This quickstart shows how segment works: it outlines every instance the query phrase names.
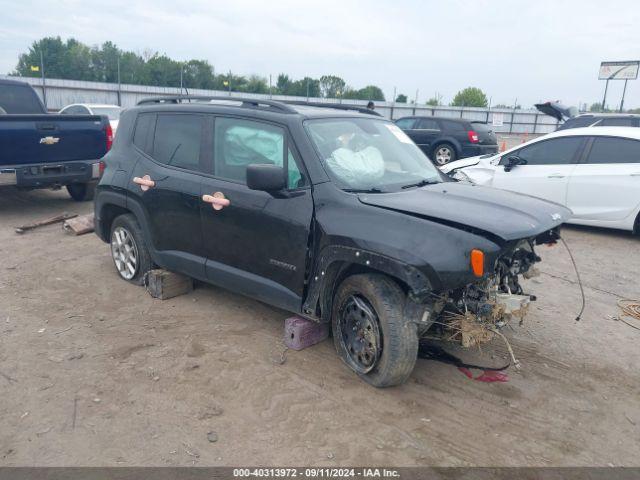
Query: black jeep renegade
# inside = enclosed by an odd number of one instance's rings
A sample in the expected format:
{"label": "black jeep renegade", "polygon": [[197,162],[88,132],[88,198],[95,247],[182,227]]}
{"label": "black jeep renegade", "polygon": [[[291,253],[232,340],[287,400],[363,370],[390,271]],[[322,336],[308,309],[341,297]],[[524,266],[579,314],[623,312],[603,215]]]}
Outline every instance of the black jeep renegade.
{"label": "black jeep renegade", "polygon": [[104,158],[105,170],[97,190],[95,205],[97,235],[110,245],[118,275],[132,283],[141,284],[147,272],[156,265],[237,292],[319,322],[330,322],[338,355],[362,378],[374,386],[390,386],[406,381],[414,366],[420,337],[430,330],[441,328],[448,314],[472,315],[479,322],[491,321],[500,327],[505,305],[525,300],[518,278],[540,259],[534,252],[535,244],[555,242],[559,226],[571,213],[564,207],[531,197],[452,181],[441,173],[399,127],[388,120],[356,112],[251,99],[204,97],[170,97],[145,100],[122,114],[114,146]]}

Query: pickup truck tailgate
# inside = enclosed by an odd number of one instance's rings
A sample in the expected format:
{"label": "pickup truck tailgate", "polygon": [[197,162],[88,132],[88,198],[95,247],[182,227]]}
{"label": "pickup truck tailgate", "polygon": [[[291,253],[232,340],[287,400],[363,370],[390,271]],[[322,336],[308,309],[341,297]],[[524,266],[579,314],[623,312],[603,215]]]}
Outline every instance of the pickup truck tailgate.
{"label": "pickup truck tailgate", "polygon": [[71,115],[52,115],[48,114],[38,115],[9,115],[0,115],[0,168],[8,166],[49,163],[60,163],[83,160],[96,160],[102,158],[107,151],[106,128],[106,120],[101,116]]}

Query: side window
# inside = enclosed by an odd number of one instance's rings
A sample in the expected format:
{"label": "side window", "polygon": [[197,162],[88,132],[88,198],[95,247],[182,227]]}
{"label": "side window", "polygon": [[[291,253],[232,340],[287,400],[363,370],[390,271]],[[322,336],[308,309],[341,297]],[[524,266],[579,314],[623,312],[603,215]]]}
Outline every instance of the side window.
{"label": "side window", "polygon": [[150,143],[148,140],[152,131],[154,126],[155,114],[141,114],[137,117],[134,131],[133,142],[138,149],[148,154],[151,154],[151,148]]}
{"label": "side window", "polygon": [[413,118],[403,118],[396,121],[396,125],[400,128],[404,130],[407,130],[412,129],[416,120]]}
{"label": "side window", "polygon": [[444,129],[450,132],[458,132],[465,131],[465,128],[462,123],[448,120],[440,120],[441,123],[443,128]]}
{"label": "side window", "polygon": [[423,118],[418,121],[418,125],[417,127],[418,129],[422,129],[439,130],[439,126],[436,120],[432,119]]}
{"label": "side window", "polygon": [[[574,159],[576,152],[580,145],[583,139],[582,137],[569,137],[553,139],[539,142],[523,148],[515,152],[508,156],[517,156],[527,161],[527,165],[552,165],[570,164]],[[501,163],[506,162],[505,157]]]}
{"label": "side window", "polygon": [[196,171],[200,171],[200,151],[203,117],[198,115],[182,114],[158,114],[156,124],[152,155],[155,160],[164,164]]}
{"label": "side window", "polygon": [[593,143],[586,162],[589,164],[640,163],[640,141],[613,137],[596,137]]}
{"label": "side window", "polygon": [[630,127],[633,126],[633,118],[605,118],[599,122],[597,126],[626,126]]}
{"label": "side window", "polygon": [[[245,183],[247,166],[253,164],[269,164],[283,167],[285,135],[284,129],[269,124],[242,119],[217,117],[215,121],[214,144],[214,174],[218,177],[238,182]],[[288,188],[299,188],[306,184],[292,152],[289,148],[287,158],[287,168]]]}

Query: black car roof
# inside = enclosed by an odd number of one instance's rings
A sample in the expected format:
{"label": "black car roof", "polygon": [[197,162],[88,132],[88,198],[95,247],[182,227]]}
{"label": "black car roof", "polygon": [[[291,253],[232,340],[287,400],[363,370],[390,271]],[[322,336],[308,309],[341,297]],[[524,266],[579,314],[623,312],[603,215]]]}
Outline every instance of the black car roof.
{"label": "black car roof", "polygon": [[414,115],[412,116],[407,116],[394,120],[395,121],[409,118],[412,119],[428,119],[443,120],[461,123],[484,123],[486,122],[466,119],[455,118],[435,116],[423,115]]}

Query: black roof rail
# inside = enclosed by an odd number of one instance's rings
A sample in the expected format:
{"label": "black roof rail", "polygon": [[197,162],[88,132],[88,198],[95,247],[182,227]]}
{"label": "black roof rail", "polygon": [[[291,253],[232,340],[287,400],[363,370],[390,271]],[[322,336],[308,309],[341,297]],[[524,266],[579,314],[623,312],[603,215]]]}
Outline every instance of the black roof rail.
{"label": "black roof rail", "polygon": [[316,107],[325,108],[330,108],[342,110],[356,111],[360,113],[370,114],[376,116],[382,116],[380,113],[375,111],[359,105],[347,104],[326,103],[322,102],[311,102],[292,100],[288,100],[283,102],[285,103],[295,105]]}
{"label": "black roof rail", "polygon": [[137,105],[172,103],[176,104],[194,100],[197,101],[215,101],[240,102],[242,107],[258,108],[262,105],[278,110],[284,113],[298,113],[295,109],[281,102],[269,100],[242,97],[220,96],[183,95],[175,95],[173,96],[151,97],[143,99],[137,102]]}

